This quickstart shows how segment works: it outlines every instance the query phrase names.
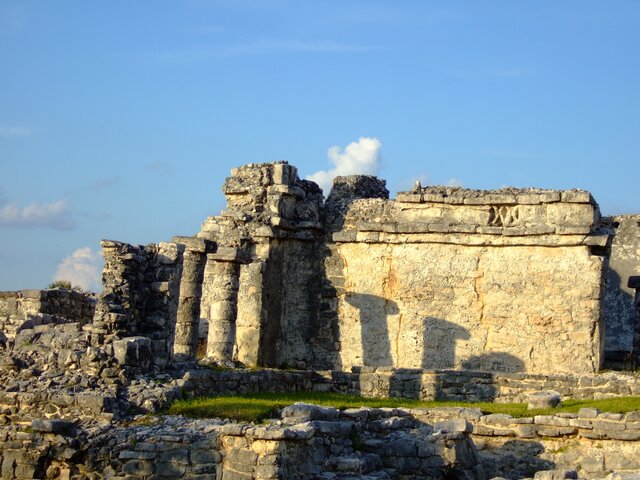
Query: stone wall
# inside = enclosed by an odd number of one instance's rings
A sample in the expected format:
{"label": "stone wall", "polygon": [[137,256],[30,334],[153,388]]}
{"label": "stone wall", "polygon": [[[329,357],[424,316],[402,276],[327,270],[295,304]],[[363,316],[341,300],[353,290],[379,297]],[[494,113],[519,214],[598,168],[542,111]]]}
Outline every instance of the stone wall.
{"label": "stone wall", "polygon": [[517,418],[504,414],[482,414],[479,410],[456,407],[411,410],[415,416],[425,423],[446,426],[448,421],[457,424],[457,429],[470,432],[488,478],[496,476],[515,478],[533,477],[535,473],[544,470],[577,470],[580,478],[601,478],[610,473],[637,475],[640,469],[640,411],[621,414],[601,412],[596,409],[582,409],[577,413],[563,413]]}
{"label": "stone wall", "polygon": [[127,389],[128,401],[142,412],[156,414],[177,398],[205,396],[235,396],[253,392],[328,392],[375,398],[404,398],[431,401],[518,403],[528,402],[531,395],[536,393],[553,392],[563,400],[594,400],[626,396],[640,396],[640,384],[633,373],[608,372],[596,374],[574,375],[552,375],[442,370],[431,371],[383,368],[361,368],[354,372],[334,371],[289,371],[273,369],[236,369],[224,370],[201,367],[145,380],[134,380]]}
{"label": "stone wall", "polygon": [[96,301],[93,295],[77,291],[57,288],[46,290],[26,290],[11,292],[0,292],[0,330],[8,338],[14,338],[17,332],[23,329],[53,323],[59,324],[72,322],[89,323],[93,317]]}
{"label": "stone wall", "polygon": [[80,425],[62,420],[35,419],[28,425],[0,426],[0,461],[2,478],[115,478],[249,479],[358,478],[394,479],[399,478],[452,478],[479,479],[501,477],[510,479],[533,478],[602,478],[609,474],[616,478],[632,478],[640,472],[640,411],[621,414],[608,413],[589,408],[577,412],[515,418],[506,414],[483,414],[480,410],[458,407],[416,408],[352,408],[341,411],[329,407],[295,404],[283,409],[280,416],[260,425],[233,422],[218,419],[194,420],[172,416],[140,418],[125,425],[96,424]]}
{"label": "stone wall", "polygon": [[612,226],[613,236],[608,267],[606,271],[606,282],[604,302],[604,312],[606,323],[606,342],[605,346],[607,358],[628,363],[626,367],[633,367],[637,356],[637,347],[640,340],[640,325],[635,314],[634,299],[634,290],[628,284],[629,277],[640,274],[640,215],[620,215],[608,219]]}
{"label": "stone wall", "polygon": [[551,391],[558,393],[563,399],[599,399],[623,396],[640,396],[640,385],[634,373],[609,372],[600,374],[564,375],[486,372],[467,370],[427,370],[361,367],[351,372],[337,371],[315,372],[313,379],[313,391],[326,391],[377,398],[393,397],[422,399],[426,401],[437,400],[471,402],[479,401],[504,403],[525,402],[531,393]]}
{"label": "stone wall", "polygon": [[143,246],[104,240],[101,245],[105,263],[103,273],[103,292],[99,297],[95,315],[91,328],[94,344],[99,345],[108,342],[114,342],[115,356],[121,364],[145,370],[166,368],[173,355],[174,343],[181,349],[179,353],[188,353],[190,347],[195,349],[195,342],[190,327],[198,321],[199,312],[192,309],[200,304],[197,292],[201,287],[202,276],[198,277],[191,259],[203,254],[193,251],[204,246],[198,245],[187,248],[181,243],[162,243]]}
{"label": "stone wall", "polygon": [[607,235],[598,235],[598,209],[588,193],[575,191],[507,190],[487,192],[458,189],[425,188],[413,193],[398,194],[397,200],[353,200],[333,235],[332,256],[342,260],[327,265],[327,278],[339,278],[340,291],[336,294],[342,369],[354,366],[392,366],[408,368],[462,368],[509,371],[546,372],[592,372],[599,368],[601,360],[601,337],[600,306],[603,257],[593,254],[591,246],[606,244]]}
{"label": "stone wall", "polygon": [[485,478],[482,466],[467,432],[441,428],[421,422],[408,411],[393,409],[353,409],[345,411],[308,405],[294,405],[284,410],[282,420],[264,426],[216,420],[190,420],[180,417],[163,417],[149,425],[134,425],[76,431],[75,426],[67,422],[35,420],[29,432],[15,428],[1,428],[0,457],[3,479],[30,478],[90,478],[151,478],[220,479],[297,479],[370,478],[387,479],[400,478],[460,478],[480,480]]}

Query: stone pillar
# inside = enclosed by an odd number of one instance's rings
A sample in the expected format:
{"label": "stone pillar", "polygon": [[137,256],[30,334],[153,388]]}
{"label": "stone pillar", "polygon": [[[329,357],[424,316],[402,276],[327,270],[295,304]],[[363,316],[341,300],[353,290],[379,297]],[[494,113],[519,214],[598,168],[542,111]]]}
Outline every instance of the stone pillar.
{"label": "stone pillar", "polygon": [[208,252],[215,251],[216,247],[215,243],[207,240],[190,237],[174,237],[173,242],[186,246],[183,256],[182,277],[180,283],[180,289],[176,322],[176,327],[174,343],[174,356],[176,360],[190,360],[195,358],[198,336],[198,330],[200,315],[200,305],[204,272]]}
{"label": "stone pillar", "polygon": [[237,305],[241,263],[247,263],[242,261],[242,251],[231,247],[221,247],[217,253],[208,256],[207,275],[212,280],[209,319],[209,325],[206,357],[218,363],[227,363],[233,361],[236,336]]}
{"label": "stone pillar", "polygon": [[236,346],[235,359],[245,365],[257,366],[259,361],[259,350],[262,320],[265,314],[263,303],[263,276],[265,263],[261,261],[240,265],[240,281],[238,293],[238,303],[236,327]]}

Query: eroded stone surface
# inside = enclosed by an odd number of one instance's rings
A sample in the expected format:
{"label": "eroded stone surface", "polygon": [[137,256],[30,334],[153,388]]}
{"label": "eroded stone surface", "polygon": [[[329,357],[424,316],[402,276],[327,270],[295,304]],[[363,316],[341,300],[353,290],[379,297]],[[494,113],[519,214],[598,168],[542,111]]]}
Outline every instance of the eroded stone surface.
{"label": "eroded stone surface", "polygon": [[627,363],[627,368],[632,367],[635,360],[632,353],[637,345],[640,334],[640,325],[636,315],[634,303],[634,289],[628,285],[629,277],[640,274],[640,215],[621,215],[607,219],[614,227],[609,263],[606,273],[605,292],[603,310],[605,317],[607,331],[605,349],[609,358]]}

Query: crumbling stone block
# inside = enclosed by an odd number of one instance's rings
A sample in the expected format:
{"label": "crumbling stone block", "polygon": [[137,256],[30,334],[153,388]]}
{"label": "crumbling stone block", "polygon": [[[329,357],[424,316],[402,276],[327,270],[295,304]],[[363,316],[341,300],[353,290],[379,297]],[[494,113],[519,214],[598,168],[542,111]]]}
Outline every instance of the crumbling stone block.
{"label": "crumbling stone block", "polygon": [[113,345],[114,351],[114,356],[120,364],[134,367],[138,367],[147,370],[151,362],[152,353],[151,346],[151,341],[145,337],[138,336],[136,337],[128,337],[114,341]]}

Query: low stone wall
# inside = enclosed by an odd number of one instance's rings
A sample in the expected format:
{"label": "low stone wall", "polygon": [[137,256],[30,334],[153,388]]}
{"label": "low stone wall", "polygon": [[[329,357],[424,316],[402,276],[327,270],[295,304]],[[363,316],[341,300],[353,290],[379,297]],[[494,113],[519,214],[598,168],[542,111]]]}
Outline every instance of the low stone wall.
{"label": "low stone wall", "polygon": [[564,470],[568,469],[577,470],[581,478],[595,478],[602,477],[613,472],[640,474],[640,411],[621,414],[601,412],[596,409],[582,409],[577,413],[562,413],[521,418],[517,418],[504,414],[483,415],[479,410],[451,407],[423,410],[413,409],[412,414],[423,422],[446,426],[450,422],[459,429],[469,431],[477,448],[488,478],[499,475],[508,478],[520,478],[533,476],[536,471],[555,469]]}
{"label": "low stone wall", "polygon": [[402,369],[360,367],[351,372],[334,371],[316,372],[313,388],[317,391],[332,391],[369,397],[398,397],[430,400],[517,402],[525,402],[529,394],[542,391],[556,391],[562,398],[585,399],[598,399],[619,396],[640,395],[640,378],[632,373],[612,372],[597,374],[573,375],[548,375],[536,374],[484,372],[474,371]]}
{"label": "low stone wall", "polygon": [[266,479],[403,478],[453,478],[480,479],[498,476],[511,479],[530,478],[544,470],[577,470],[579,478],[602,478],[611,473],[632,475],[640,472],[640,412],[621,414],[601,413],[594,409],[584,409],[579,412],[521,418],[500,414],[483,415],[479,410],[454,407],[419,409],[362,407],[339,411],[333,408],[297,404],[284,408],[281,419],[259,425],[217,419],[191,420],[180,417],[143,417],[127,425],[106,424],[77,427],[69,421],[34,420],[29,427],[15,425],[0,427],[0,465],[3,479],[26,478],[100,478],[124,479],[129,478],[241,479]]}
{"label": "low stone wall", "polygon": [[240,395],[250,392],[280,392],[285,393],[292,392],[313,391],[313,384],[314,372],[306,371],[256,370],[218,370],[206,368],[173,371],[173,375],[161,375],[151,378],[144,377],[132,380],[130,384],[126,389],[126,397],[132,406],[145,413],[154,413],[160,411],[177,399],[188,397],[207,396]]}
{"label": "low stone wall", "polygon": [[87,324],[92,320],[94,314],[96,301],[93,295],[66,289],[51,289],[49,290],[28,290],[0,292],[0,331],[9,339],[14,338],[16,333],[25,328],[33,328],[40,325],[76,322]]}
{"label": "low stone wall", "polygon": [[70,478],[73,474],[80,478],[179,478],[205,480],[283,479],[315,479],[352,478],[445,478],[485,479],[484,472],[468,433],[461,431],[445,431],[419,421],[408,412],[394,409],[353,409],[341,412],[335,409],[304,405],[296,405],[284,409],[282,420],[266,425],[241,424],[218,420],[188,420],[182,417],[162,417],[151,425],[101,427],[75,432],[73,425],[65,422],[34,421],[29,431],[9,427],[0,430],[5,440],[0,445],[3,479],[26,478]]}

